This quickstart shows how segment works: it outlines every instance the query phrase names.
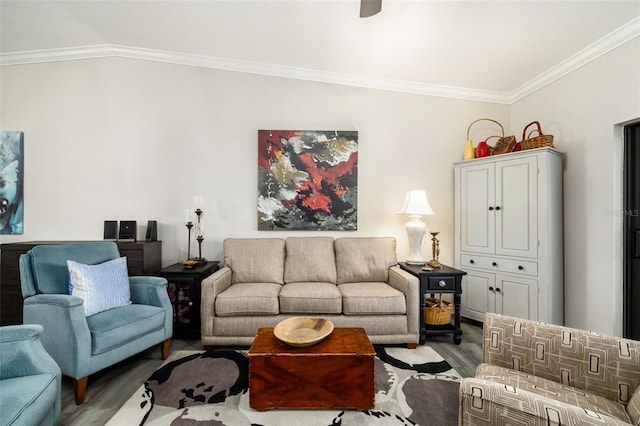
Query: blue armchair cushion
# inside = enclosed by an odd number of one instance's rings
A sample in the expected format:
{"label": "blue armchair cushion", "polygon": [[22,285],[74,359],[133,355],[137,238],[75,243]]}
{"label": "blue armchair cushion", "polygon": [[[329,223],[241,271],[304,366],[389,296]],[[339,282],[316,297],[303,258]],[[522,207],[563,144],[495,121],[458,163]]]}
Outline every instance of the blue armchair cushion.
{"label": "blue armchair cushion", "polygon": [[164,308],[147,305],[132,304],[105,311],[86,318],[87,322],[92,338],[92,354],[95,355],[102,353],[147,335],[164,327],[166,314]]}
{"label": "blue armchair cushion", "polygon": [[116,259],[95,265],[87,265],[71,260],[67,260],[72,290],[71,295],[83,298],[83,308],[87,317],[103,311],[130,304],[130,296],[129,279],[127,269],[126,257],[121,257]]}
{"label": "blue armchair cushion", "polygon": [[2,380],[1,387],[2,398],[0,398],[0,422],[4,425],[25,424],[53,424],[55,417],[53,408],[56,403],[56,399],[60,398],[55,374],[51,373],[38,374]]}

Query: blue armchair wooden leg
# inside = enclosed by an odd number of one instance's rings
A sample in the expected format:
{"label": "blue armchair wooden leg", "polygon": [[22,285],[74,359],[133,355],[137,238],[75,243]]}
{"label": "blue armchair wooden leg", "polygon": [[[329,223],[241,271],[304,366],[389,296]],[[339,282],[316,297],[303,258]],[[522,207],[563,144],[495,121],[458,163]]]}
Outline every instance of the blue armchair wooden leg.
{"label": "blue armchair wooden leg", "polygon": [[88,380],[88,376],[78,379],[74,379],[74,389],[75,401],[76,405],[82,405],[84,402],[86,393],[86,389]]}
{"label": "blue armchair wooden leg", "polygon": [[169,354],[170,350],[170,339],[167,339],[160,344],[161,354],[161,358],[162,360],[166,360]]}

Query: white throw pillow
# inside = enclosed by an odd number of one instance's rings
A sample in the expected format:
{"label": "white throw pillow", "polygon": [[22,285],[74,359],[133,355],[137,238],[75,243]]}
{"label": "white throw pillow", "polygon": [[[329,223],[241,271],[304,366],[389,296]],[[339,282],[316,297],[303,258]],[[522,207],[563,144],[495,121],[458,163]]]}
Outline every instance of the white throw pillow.
{"label": "white throw pillow", "polygon": [[71,295],[82,298],[85,315],[89,316],[113,308],[130,304],[130,291],[126,257],[121,257],[98,265],[88,265],[69,260],[67,262],[70,275]]}

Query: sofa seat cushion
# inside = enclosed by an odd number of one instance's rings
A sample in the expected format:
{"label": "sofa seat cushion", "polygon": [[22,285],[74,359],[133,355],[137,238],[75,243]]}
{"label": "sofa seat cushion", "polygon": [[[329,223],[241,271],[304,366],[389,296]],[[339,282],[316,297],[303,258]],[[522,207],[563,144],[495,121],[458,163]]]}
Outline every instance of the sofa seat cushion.
{"label": "sofa seat cushion", "polygon": [[92,355],[100,354],[147,335],[155,331],[163,329],[165,324],[165,309],[159,307],[147,305],[132,304],[101,312],[86,318],[92,339]]}
{"label": "sofa seat cushion", "polygon": [[623,404],[613,401],[601,396],[547,379],[536,376],[519,371],[493,365],[483,363],[478,366],[476,373],[476,378],[492,381],[540,395],[588,410],[589,410],[619,419],[630,423],[631,421]]}
{"label": "sofa seat cushion", "polygon": [[406,314],[406,303],[404,294],[387,284],[382,282],[358,282],[354,283],[339,284],[338,288],[342,295],[343,299],[343,313],[346,315],[381,315]]}
{"label": "sofa seat cushion", "polygon": [[6,379],[0,381],[0,422],[4,425],[31,425],[40,424],[43,419],[52,412],[55,403],[58,396],[56,376],[53,374],[46,373]]}
{"label": "sofa seat cushion", "polygon": [[301,313],[338,314],[342,313],[342,296],[336,285],[332,283],[320,282],[296,282],[286,284],[282,287],[279,297],[281,313]]}
{"label": "sofa seat cushion", "polygon": [[279,304],[278,297],[282,287],[280,284],[268,283],[241,283],[232,285],[218,295],[215,301],[215,309],[216,315],[223,316],[269,315],[277,315],[279,312]]}
{"label": "sofa seat cushion", "polygon": [[286,252],[286,256],[284,278],[285,283],[298,282],[327,282],[335,284],[337,280],[335,259],[334,240],[332,237],[288,237],[285,242]]}

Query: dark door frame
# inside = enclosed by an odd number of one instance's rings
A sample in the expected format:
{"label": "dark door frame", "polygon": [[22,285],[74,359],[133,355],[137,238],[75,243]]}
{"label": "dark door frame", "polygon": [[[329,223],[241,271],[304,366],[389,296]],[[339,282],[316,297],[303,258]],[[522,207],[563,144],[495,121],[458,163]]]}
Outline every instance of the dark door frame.
{"label": "dark door frame", "polygon": [[640,122],[627,124],[623,128],[623,250],[622,256],[623,268],[623,286],[622,290],[623,300],[623,336],[629,338],[640,340],[640,208]]}

